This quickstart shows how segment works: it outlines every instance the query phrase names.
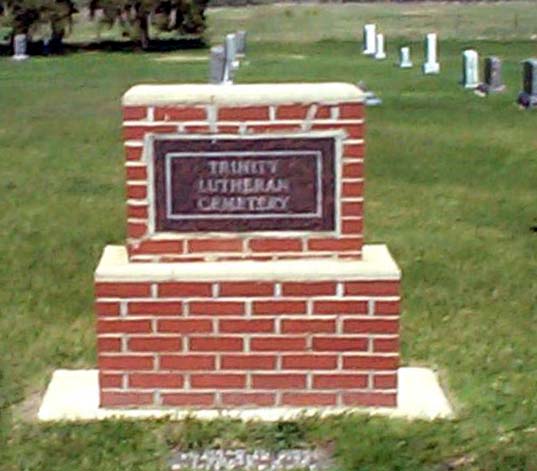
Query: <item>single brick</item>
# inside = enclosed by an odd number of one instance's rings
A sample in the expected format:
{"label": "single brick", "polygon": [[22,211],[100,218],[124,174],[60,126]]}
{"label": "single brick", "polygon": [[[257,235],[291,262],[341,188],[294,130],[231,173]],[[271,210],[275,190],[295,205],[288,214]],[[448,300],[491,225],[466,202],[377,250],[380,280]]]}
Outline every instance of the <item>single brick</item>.
{"label": "single brick", "polygon": [[286,120],[299,119],[301,120],[305,118],[308,112],[309,106],[307,105],[281,105],[276,108],[276,119]]}
{"label": "single brick", "polygon": [[189,315],[209,315],[213,316],[226,315],[243,315],[245,311],[245,307],[244,302],[228,301],[191,301],[189,304]]}
{"label": "single brick", "polygon": [[339,119],[363,119],[365,112],[363,103],[344,103],[339,105]]}
{"label": "single brick", "polygon": [[359,197],[363,196],[364,190],[363,186],[364,186],[362,181],[356,181],[352,182],[343,182],[342,187],[342,198],[352,198]]}
{"label": "single brick", "polygon": [[250,297],[263,296],[272,296],[274,293],[274,283],[258,282],[221,282],[219,286],[219,296],[225,297],[228,296],[246,296]]}
{"label": "single brick", "polygon": [[100,301],[102,302],[95,302],[95,313],[99,316],[118,316],[120,307],[119,302],[106,302]]}
{"label": "single brick", "polygon": [[333,320],[325,319],[286,319],[282,321],[282,333],[334,333],[336,327],[334,318]]}
{"label": "single brick", "polygon": [[128,204],[127,207],[127,218],[139,218],[146,219],[148,216],[148,206],[146,205],[138,205]]}
{"label": "single brick", "polygon": [[95,292],[97,298],[104,297],[118,298],[141,297],[150,297],[150,283],[139,283],[129,282],[109,283],[99,282],[95,284]]}
{"label": "single brick", "polygon": [[97,333],[101,334],[104,333],[151,333],[151,320],[130,320],[124,319],[110,320],[98,319],[97,324]]}
{"label": "single brick", "polygon": [[343,358],[343,369],[360,369],[396,370],[399,365],[399,356],[349,356]]}
{"label": "single brick", "polygon": [[157,332],[170,333],[180,333],[184,334],[195,333],[213,333],[213,324],[211,319],[197,319],[183,318],[181,319],[166,319],[158,320],[157,327]]}
{"label": "single brick", "polygon": [[234,134],[238,133],[240,130],[240,126],[236,125],[219,125],[218,128],[218,133]]}
{"label": "single brick", "polygon": [[282,294],[285,296],[307,296],[334,295],[336,292],[336,282],[286,282],[282,284]]}
{"label": "single brick", "polygon": [[137,301],[128,303],[128,314],[131,315],[182,315],[182,302],[156,301]]}
{"label": "single brick", "polygon": [[149,388],[153,389],[168,388],[182,388],[184,384],[183,375],[162,373],[136,373],[128,375],[128,385],[132,388]]}
{"label": "single brick", "polygon": [[135,223],[129,222],[127,225],[127,236],[131,238],[140,238],[146,234],[147,232],[147,225],[144,223]]}
{"label": "single brick", "polygon": [[334,393],[311,393],[305,392],[303,393],[286,393],[282,394],[282,405],[287,406],[298,406],[302,407],[321,406],[333,406],[337,404],[337,395]]}
{"label": "single brick", "polygon": [[348,389],[356,388],[358,389],[367,387],[368,381],[368,374],[329,374],[317,375],[313,374],[313,387],[320,389],[341,389],[339,388]]}
{"label": "single brick", "polygon": [[122,374],[106,373],[99,372],[99,386],[102,390],[102,388],[121,388],[122,384]]}
{"label": "single brick", "polygon": [[269,314],[273,315],[278,314],[306,314],[306,301],[253,301],[253,314]]}
{"label": "single brick", "polygon": [[173,133],[177,131],[177,126],[169,125],[154,125],[150,126],[123,126],[123,140],[139,140],[143,139],[146,134],[151,133]]}
{"label": "single brick", "polygon": [[364,319],[345,319],[343,325],[343,333],[358,333],[381,334],[392,334],[397,333],[399,329],[398,320],[396,319],[392,320]]}
{"label": "single brick", "polygon": [[182,339],[178,337],[161,337],[154,336],[150,337],[138,337],[130,338],[128,342],[128,349],[131,351],[156,352],[178,352],[182,347]]}
{"label": "single brick", "polygon": [[315,119],[330,119],[331,117],[331,107],[326,105],[318,105],[317,108],[315,115]]}
{"label": "single brick", "polygon": [[351,202],[342,202],[341,206],[342,212],[342,217],[363,217],[363,202],[359,201],[355,201]]}
{"label": "single brick", "polygon": [[399,350],[399,338],[373,338],[373,352],[390,352],[397,353]]}
{"label": "single brick", "polygon": [[393,407],[397,405],[396,393],[380,393],[358,392],[349,392],[347,393],[343,393],[342,398],[343,404],[346,406],[357,406],[380,407]]}
{"label": "single brick", "polygon": [[263,239],[253,239],[249,241],[249,249],[254,252],[297,252],[302,251],[302,240],[297,238],[265,238]]}
{"label": "single brick", "polygon": [[246,106],[244,107],[223,107],[218,109],[218,120],[221,121],[225,120],[244,121],[253,120],[251,121],[269,120],[269,106]]}
{"label": "single brick", "polygon": [[270,319],[221,319],[219,322],[218,331],[221,333],[274,333],[274,320]]}
{"label": "single brick", "polygon": [[344,291],[345,295],[372,296],[397,296],[399,292],[399,281],[351,281],[349,282],[345,282],[344,287]]}
{"label": "single brick", "polygon": [[252,387],[256,389],[304,389],[306,386],[306,374],[252,374]]}
{"label": "single brick", "polygon": [[362,238],[347,238],[343,239],[329,238],[324,238],[322,239],[312,239],[308,240],[308,250],[313,251],[329,251],[334,252],[349,251],[353,251],[360,250],[362,243]]}
{"label": "single brick", "polygon": [[212,284],[204,282],[170,282],[168,283],[158,283],[158,293],[159,297],[212,297]]}
{"label": "single brick", "polygon": [[156,107],[154,111],[154,119],[157,121],[200,121],[206,119],[206,110],[204,107],[180,106],[168,107]]}
{"label": "single brick", "polygon": [[359,162],[348,162],[343,164],[343,169],[342,174],[343,178],[362,178],[364,170],[363,167],[363,163]]}
{"label": "single brick", "polygon": [[223,392],[221,398],[222,406],[231,406],[235,407],[246,406],[251,406],[266,407],[275,405],[276,395],[273,393],[251,393]]}
{"label": "single brick", "polygon": [[221,368],[225,370],[226,369],[259,370],[274,369],[276,365],[276,355],[265,355],[246,354],[242,355],[221,355]]}
{"label": "single brick", "polygon": [[343,148],[343,152],[344,158],[363,158],[365,153],[365,146],[362,144],[344,144]]}
{"label": "single brick", "polygon": [[215,356],[211,355],[161,355],[159,364],[161,370],[191,371],[202,370],[213,370],[215,367]]}
{"label": "single brick", "polygon": [[398,315],[400,312],[400,301],[375,301],[375,307],[374,311],[376,315]]}
{"label": "single brick", "polygon": [[397,385],[397,373],[382,375],[374,375],[373,380],[373,387],[376,389],[396,389]]}
{"label": "single brick", "polygon": [[147,240],[141,242],[138,246],[136,250],[136,254],[166,254],[170,253],[179,254],[184,252],[184,248],[183,241],[179,240]]}
{"label": "single brick", "polygon": [[126,194],[127,198],[132,199],[145,199],[147,196],[147,186],[145,185],[127,185]]}
{"label": "single brick", "polygon": [[243,347],[243,339],[235,337],[191,337],[189,343],[190,351],[226,352],[224,351],[242,351]]}
{"label": "single brick", "polygon": [[305,350],[306,342],[304,337],[253,337],[251,340],[250,347],[252,351],[271,351],[275,352],[280,351],[301,351]]}
{"label": "single brick", "polygon": [[368,342],[366,338],[332,336],[330,337],[314,337],[312,342],[313,350],[318,351],[338,351],[342,352],[351,351],[367,351]]}
{"label": "single brick", "polygon": [[343,220],[342,223],[342,233],[345,234],[362,234],[363,232],[363,220],[361,219],[353,219],[351,220]]}
{"label": "single brick", "polygon": [[188,241],[188,253],[194,253],[199,252],[203,253],[212,252],[242,252],[243,241],[239,239],[193,239]]}
{"label": "single brick", "polygon": [[122,406],[138,406],[149,405],[153,403],[153,397],[152,393],[131,392],[109,391],[100,391],[100,405],[105,407]]}
{"label": "single brick", "polygon": [[137,180],[144,180],[144,182],[147,178],[147,170],[145,165],[141,166],[130,166],[126,167],[126,177],[128,181]]}
{"label": "single brick", "polygon": [[125,146],[125,156],[127,161],[140,161],[143,153],[143,147],[141,146]]}
{"label": "single brick", "polygon": [[112,356],[100,355],[98,358],[98,366],[100,370],[153,370],[154,362],[153,356],[131,355],[116,355]]}
{"label": "single brick", "polygon": [[121,351],[121,339],[116,337],[113,338],[109,337],[99,337],[97,340],[97,349],[99,353],[106,352],[117,352]]}
{"label": "single brick", "polygon": [[123,120],[125,121],[138,120],[142,120],[146,119],[147,115],[147,107],[143,106],[124,106],[122,110],[123,112]]}
{"label": "single brick", "polygon": [[186,393],[165,393],[161,394],[162,400],[162,404],[165,406],[214,406],[215,398],[215,393]]}
{"label": "single brick", "polygon": [[314,314],[368,314],[368,305],[367,301],[314,301],[313,310]]}
{"label": "single brick", "polygon": [[208,374],[204,373],[202,374],[192,374],[190,378],[190,383],[192,388],[206,389],[209,388],[223,389],[244,388],[246,383],[246,374]]}
{"label": "single brick", "polygon": [[295,355],[282,355],[282,369],[319,369],[323,370],[328,369],[333,369],[337,368],[337,355],[325,355],[303,354],[297,354]]}

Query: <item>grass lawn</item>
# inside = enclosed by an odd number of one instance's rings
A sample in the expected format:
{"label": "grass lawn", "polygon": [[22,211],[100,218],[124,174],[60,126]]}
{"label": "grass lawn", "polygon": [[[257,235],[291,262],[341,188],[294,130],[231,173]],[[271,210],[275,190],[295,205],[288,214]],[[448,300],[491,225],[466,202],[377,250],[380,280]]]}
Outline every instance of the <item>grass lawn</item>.
{"label": "grass lawn", "polygon": [[[206,50],[167,55],[151,54],[89,53],[53,58],[38,58],[19,64],[0,59],[0,189],[0,333],[0,470],[70,471],[75,470],[165,470],[170,447],[238,444],[275,448],[332,442],[341,471],[395,470],[537,470],[537,235],[529,230],[537,221],[537,112],[520,112],[513,103],[520,86],[520,59],[537,55],[537,42],[520,38],[501,42],[462,39],[441,40],[441,75],[424,78],[417,67],[402,71],[393,66],[398,39],[388,42],[389,59],[379,63],[361,56],[359,43],[342,40],[282,43],[258,40],[250,46],[247,65],[239,70],[237,82],[286,81],[364,81],[385,99],[382,107],[368,109],[366,216],[366,242],[386,242],[403,269],[403,362],[407,365],[425,365],[437,368],[458,412],[455,420],[429,423],[351,416],[272,424],[245,424],[222,421],[212,423],[120,422],[42,425],[31,420],[53,369],[95,366],[92,273],[106,243],[123,243],[125,231],[123,155],[120,137],[120,95],[134,83],[206,82]],[[482,99],[460,89],[460,51],[471,44],[484,56],[493,53],[503,58],[507,93]],[[211,23],[223,21],[240,10],[214,10]],[[416,64],[422,56],[421,41],[409,35]],[[344,6],[333,6],[335,26],[346,21]],[[301,19],[300,28],[309,33],[308,23]],[[392,7],[378,6],[378,15]]]}

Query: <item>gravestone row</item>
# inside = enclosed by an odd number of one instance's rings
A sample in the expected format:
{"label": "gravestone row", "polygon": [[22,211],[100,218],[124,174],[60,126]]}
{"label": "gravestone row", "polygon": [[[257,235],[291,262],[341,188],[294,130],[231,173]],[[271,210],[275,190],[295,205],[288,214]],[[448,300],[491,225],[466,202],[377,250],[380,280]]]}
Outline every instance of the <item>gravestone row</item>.
{"label": "gravestone row", "polygon": [[[497,56],[486,57],[484,65],[484,79],[481,83],[479,76],[479,53],[471,48],[462,52],[462,76],[461,83],[465,89],[475,90],[477,94],[484,96],[490,93],[497,93],[505,90],[505,86],[502,82],[502,76],[501,72],[502,62]],[[537,59],[528,59],[523,62],[523,89],[518,98],[517,103],[525,108],[532,108],[537,107]],[[363,54],[379,60],[386,59],[385,36],[381,33],[377,33],[377,26],[373,24],[366,24],[363,28]],[[428,33],[425,38],[424,48],[425,52],[422,70],[425,75],[436,74],[440,73],[440,65],[437,58],[438,40],[436,33]],[[399,48],[399,58],[397,64],[400,68],[413,68],[409,46],[404,46]],[[375,104],[381,102],[376,100]]]}

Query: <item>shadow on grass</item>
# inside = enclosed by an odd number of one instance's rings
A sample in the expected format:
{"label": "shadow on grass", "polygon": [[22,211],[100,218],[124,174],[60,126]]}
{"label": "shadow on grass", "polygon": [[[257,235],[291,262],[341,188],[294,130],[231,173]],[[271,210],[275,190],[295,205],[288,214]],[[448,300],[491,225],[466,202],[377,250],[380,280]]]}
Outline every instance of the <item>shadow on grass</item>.
{"label": "shadow on grass", "polygon": [[[185,50],[206,49],[208,46],[203,38],[181,38],[179,39],[159,39],[151,40],[147,49],[143,50],[137,42],[128,40],[122,41],[107,40],[83,43],[66,43],[59,45],[50,45],[46,48],[42,41],[30,42],[27,48],[27,53],[32,56],[58,55],[83,52],[151,52],[158,53]],[[13,53],[12,46],[8,43],[0,43],[0,56],[11,56]]]}

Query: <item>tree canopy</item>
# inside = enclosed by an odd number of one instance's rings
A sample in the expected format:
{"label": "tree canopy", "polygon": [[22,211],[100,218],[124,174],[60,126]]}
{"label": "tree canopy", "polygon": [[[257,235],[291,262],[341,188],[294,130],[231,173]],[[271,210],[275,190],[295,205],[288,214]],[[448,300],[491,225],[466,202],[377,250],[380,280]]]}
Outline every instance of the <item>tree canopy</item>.
{"label": "tree canopy", "polygon": [[[143,48],[149,47],[149,25],[160,31],[176,32],[180,34],[201,35],[205,28],[205,10],[209,0],[87,0],[86,4],[80,4],[80,8],[88,9],[91,18],[110,28],[118,24],[124,34],[139,42]],[[2,23],[10,29],[11,35],[24,34],[30,37],[39,34],[52,43],[61,43],[65,35],[69,33],[73,25],[73,15],[78,12],[78,5],[72,0],[0,0],[0,16]]]}

